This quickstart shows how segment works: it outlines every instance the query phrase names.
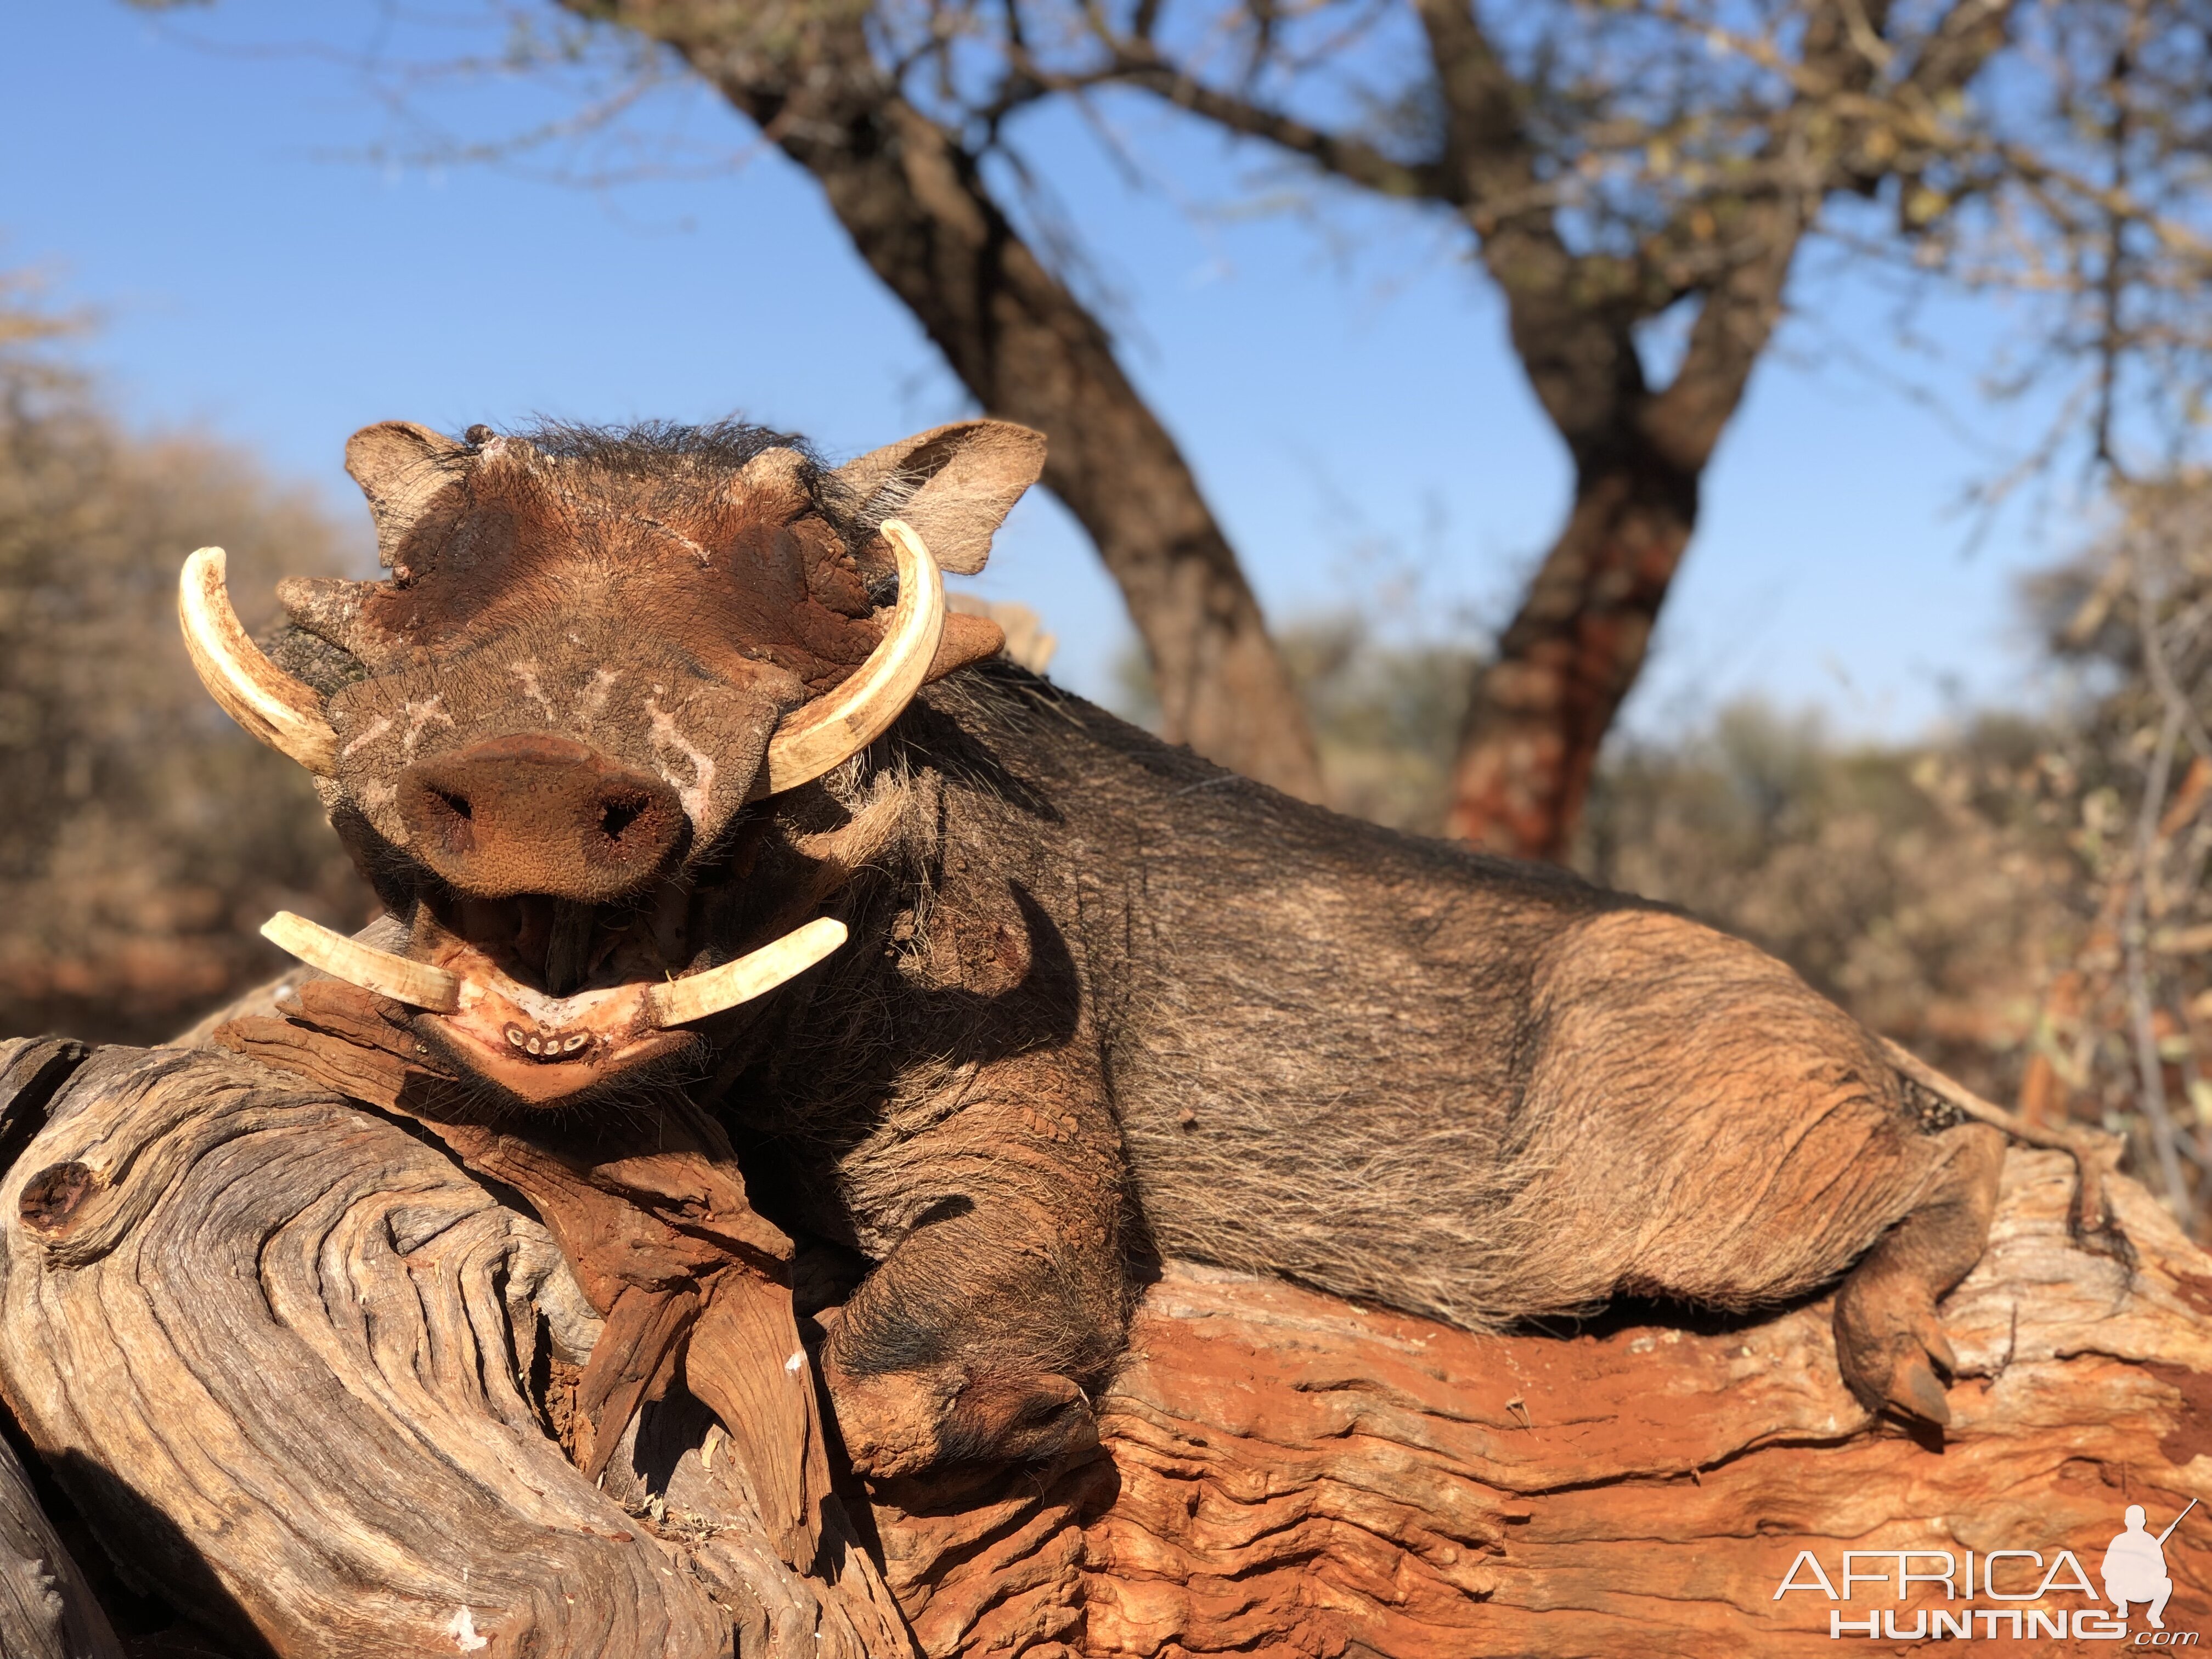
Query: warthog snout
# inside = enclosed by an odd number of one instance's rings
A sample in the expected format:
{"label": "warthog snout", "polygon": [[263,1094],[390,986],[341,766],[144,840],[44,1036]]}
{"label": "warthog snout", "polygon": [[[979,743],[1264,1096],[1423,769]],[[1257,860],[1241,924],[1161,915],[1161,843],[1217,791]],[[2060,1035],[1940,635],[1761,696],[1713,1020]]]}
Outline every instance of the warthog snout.
{"label": "warthog snout", "polygon": [[454,886],[477,896],[501,897],[526,893],[598,903],[635,890],[663,870],[687,822],[678,799],[663,781],[571,739],[548,734],[521,734],[495,738],[409,767],[398,779],[399,808],[411,839],[410,849]]}

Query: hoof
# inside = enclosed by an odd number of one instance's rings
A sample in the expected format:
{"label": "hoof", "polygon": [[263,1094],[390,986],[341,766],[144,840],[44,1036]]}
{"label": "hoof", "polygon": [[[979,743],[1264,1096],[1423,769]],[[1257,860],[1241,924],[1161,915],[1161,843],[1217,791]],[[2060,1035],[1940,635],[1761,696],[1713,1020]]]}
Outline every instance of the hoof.
{"label": "hoof", "polygon": [[1096,1425],[1087,1396],[1073,1379],[1055,1374],[968,1376],[953,1365],[856,1376],[838,1364],[833,1348],[825,1354],[824,1372],[839,1430],[854,1471],[872,1480],[894,1480],[921,1474],[942,1464],[983,1462],[1048,1462],[1097,1443]]}
{"label": "hoof", "polygon": [[936,1462],[941,1455],[939,1429],[957,1382],[941,1372],[910,1371],[853,1376],[830,1360],[823,1368],[837,1425],[854,1469],[866,1478],[887,1479],[915,1474]]}
{"label": "hoof", "polygon": [[941,1437],[948,1456],[1047,1463],[1097,1443],[1096,1424],[1087,1395],[1071,1378],[1056,1374],[979,1377],[964,1389],[945,1422]]}
{"label": "hoof", "polygon": [[1943,1379],[1956,1373],[1958,1360],[1925,1288],[1908,1279],[1866,1277],[1849,1280],[1838,1297],[1834,1322],[1838,1360],[1844,1381],[1864,1407],[1939,1426],[1948,1426],[1952,1420]]}
{"label": "hoof", "polygon": [[1951,1419],[1945,1390],[1927,1363],[1917,1358],[1908,1359],[1893,1373],[1884,1402],[1901,1413],[1941,1426],[1948,1426]]}

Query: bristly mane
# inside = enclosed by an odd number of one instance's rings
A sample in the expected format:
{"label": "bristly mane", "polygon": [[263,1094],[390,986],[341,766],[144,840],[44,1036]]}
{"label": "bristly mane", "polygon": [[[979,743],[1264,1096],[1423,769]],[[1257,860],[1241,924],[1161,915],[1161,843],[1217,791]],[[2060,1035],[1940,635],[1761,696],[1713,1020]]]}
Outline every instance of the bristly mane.
{"label": "bristly mane", "polygon": [[808,483],[826,517],[855,553],[872,537],[876,521],[896,508],[890,503],[868,514],[805,437],[731,416],[702,426],[656,420],[628,424],[598,425],[548,419],[500,434],[556,459],[576,462],[623,477],[649,479],[670,472],[672,462],[734,474],[766,451],[781,448],[794,451],[804,459]]}
{"label": "bristly mane", "polygon": [[797,451],[817,470],[821,465],[812,447],[804,437],[731,416],[703,426],[654,420],[624,425],[596,425],[548,419],[501,435],[528,444],[547,455],[631,476],[650,476],[665,469],[670,461],[683,460],[737,471],[767,450],[781,447]]}

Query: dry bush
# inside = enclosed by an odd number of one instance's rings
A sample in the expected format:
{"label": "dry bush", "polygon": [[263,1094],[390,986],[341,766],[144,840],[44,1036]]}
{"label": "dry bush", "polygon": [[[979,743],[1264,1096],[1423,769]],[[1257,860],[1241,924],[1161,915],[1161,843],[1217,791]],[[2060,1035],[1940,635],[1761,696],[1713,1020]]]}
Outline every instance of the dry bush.
{"label": "dry bush", "polygon": [[2212,845],[2212,475],[2185,473],[2116,489],[2112,532],[2080,560],[2049,575],[2034,589],[2058,659],[2081,670],[2086,692],[2051,736],[2050,771],[2063,778],[2081,927],[2079,944],[2045,992],[2024,1103],[2032,1110],[2095,1120],[2129,1136],[2138,1172],[2203,1238],[2212,1231],[2212,899],[2204,884]]}
{"label": "dry bush", "polygon": [[258,923],[280,906],[355,926],[366,916],[364,893],[329,836],[307,780],[295,766],[250,741],[214,708],[193,677],[177,633],[173,582],[184,554],[210,542],[226,545],[249,628],[264,620],[276,575],[339,568],[341,537],[301,493],[277,489],[240,454],[196,439],[134,437],[102,412],[83,378],[21,348],[0,355],[0,1036],[53,1029],[107,1040],[158,1040],[215,1002],[276,969],[283,957],[255,936]]}

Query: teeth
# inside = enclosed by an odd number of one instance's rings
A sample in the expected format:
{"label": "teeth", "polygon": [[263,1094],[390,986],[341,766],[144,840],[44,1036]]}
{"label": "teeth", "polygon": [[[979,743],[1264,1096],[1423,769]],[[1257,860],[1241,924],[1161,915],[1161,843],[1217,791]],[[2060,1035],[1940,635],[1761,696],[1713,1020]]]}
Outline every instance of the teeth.
{"label": "teeth", "polygon": [[545,1058],[562,1058],[575,1054],[591,1042],[589,1032],[529,1032],[518,1024],[509,1024],[504,1029],[505,1039],[512,1048],[533,1056]]}
{"label": "teeth", "polygon": [[260,933],[283,950],[336,978],[395,1000],[439,1013],[453,1013],[459,1007],[459,980],[448,971],[372,948],[288,911],[279,911],[263,925]]}
{"label": "teeth", "polygon": [[687,1024],[735,1006],[764,994],[827,957],[846,941],[847,928],[832,918],[819,918],[760,949],[721,967],[650,988],[644,996],[647,1013],[661,1028]]}

